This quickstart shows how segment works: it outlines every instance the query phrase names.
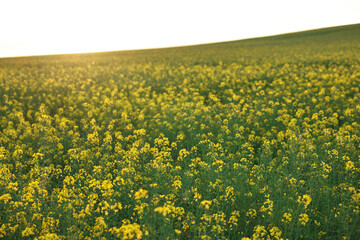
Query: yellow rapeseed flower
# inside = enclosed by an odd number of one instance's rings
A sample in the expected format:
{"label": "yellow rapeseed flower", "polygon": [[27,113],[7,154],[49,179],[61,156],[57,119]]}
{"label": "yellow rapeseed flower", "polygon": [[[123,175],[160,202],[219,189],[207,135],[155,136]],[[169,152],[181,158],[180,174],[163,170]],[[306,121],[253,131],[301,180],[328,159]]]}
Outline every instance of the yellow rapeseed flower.
{"label": "yellow rapeseed flower", "polygon": [[213,202],[208,200],[205,200],[201,201],[200,205],[204,207],[205,209],[209,209],[209,208],[212,203]]}
{"label": "yellow rapeseed flower", "polygon": [[304,205],[304,208],[307,209],[308,205],[311,203],[312,199],[309,195],[305,194],[306,195],[301,196],[303,197],[299,196],[297,202]]}
{"label": "yellow rapeseed flower", "polygon": [[171,212],[171,209],[169,207],[165,206],[163,207],[158,207],[154,209],[154,212],[157,212],[164,216],[165,216]]}
{"label": "yellow rapeseed flower", "polygon": [[137,239],[142,239],[143,235],[143,233],[140,228],[140,225],[136,223],[130,224],[130,222],[126,221],[122,221],[125,223],[119,228],[114,227],[109,230],[111,233],[124,240]]}
{"label": "yellow rapeseed flower", "polygon": [[299,220],[299,221],[301,225],[305,226],[308,221],[309,221],[309,218],[307,214],[305,213],[301,214],[300,213]]}
{"label": "yellow rapeseed flower", "polygon": [[26,227],[25,230],[22,231],[22,237],[27,237],[35,234],[34,229],[29,227]]}
{"label": "yellow rapeseed flower", "polygon": [[289,213],[284,213],[283,215],[283,219],[280,221],[288,223],[292,221],[292,215]]}
{"label": "yellow rapeseed flower", "polygon": [[135,194],[135,199],[138,200],[144,198],[148,198],[148,191],[143,189],[139,189]]}

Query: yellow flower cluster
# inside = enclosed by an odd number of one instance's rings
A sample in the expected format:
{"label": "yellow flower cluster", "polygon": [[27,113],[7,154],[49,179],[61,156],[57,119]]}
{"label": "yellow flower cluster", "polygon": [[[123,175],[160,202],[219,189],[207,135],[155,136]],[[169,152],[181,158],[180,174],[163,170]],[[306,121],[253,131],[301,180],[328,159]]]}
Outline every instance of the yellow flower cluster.
{"label": "yellow flower cluster", "polygon": [[110,229],[110,232],[115,235],[116,235],[116,237],[126,240],[129,239],[142,239],[144,234],[143,233],[139,224],[136,223],[132,224],[128,221],[124,220],[126,221],[123,221],[123,225],[119,228],[114,227]]}
{"label": "yellow flower cluster", "polygon": [[299,222],[303,225],[305,226],[306,224],[309,220],[309,218],[307,214],[305,213],[301,214],[300,214],[299,218]]}
{"label": "yellow flower cluster", "polygon": [[139,189],[135,194],[135,199],[138,200],[142,198],[148,198],[148,191],[143,189]]}
{"label": "yellow flower cluster", "polygon": [[309,195],[305,194],[305,196],[304,194],[301,198],[300,195],[297,201],[298,203],[303,204],[305,209],[307,209],[308,205],[311,203],[312,199]]}

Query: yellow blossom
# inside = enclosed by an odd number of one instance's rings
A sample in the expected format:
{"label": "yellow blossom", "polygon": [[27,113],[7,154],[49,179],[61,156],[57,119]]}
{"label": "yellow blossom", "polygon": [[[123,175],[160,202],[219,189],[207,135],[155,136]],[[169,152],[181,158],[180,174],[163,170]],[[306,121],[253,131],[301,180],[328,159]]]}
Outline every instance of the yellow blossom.
{"label": "yellow blossom", "polygon": [[170,208],[166,206],[162,207],[158,207],[154,209],[154,212],[157,212],[164,216],[165,216],[171,212]]}
{"label": "yellow blossom", "polygon": [[148,191],[143,189],[139,189],[135,194],[135,199],[138,200],[142,198],[148,198]]}
{"label": "yellow blossom", "polygon": [[124,240],[133,239],[142,239],[143,235],[144,235],[142,231],[141,230],[140,225],[136,223],[131,224],[129,221],[122,221],[124,222],[122,226],[119,228],[114,227],[109,230],[111,233]]}
{"label": "yellow blossom", "polygon": [[22,231],[22,237],[27,237],[35,234],[34,229],[29,227],[26,227],[25,230]]}
{"label": "yellow blossom", "polygon": [[304,227],[306,224],[309,220],[309,218],[307,214],[305,213],[301,214],[300,213],[299,220],[299,221]]}
{"label": "yellow blossom", "polygon": [[284,213],[283,215],[283,219],[280,221],[285,222],[287,223],[292,221],[292,215],[289,213]]}
{"label": "yellow blossom", "polygon": [[213,202],[208,200],[205,200],[201,201],[200,205],[204,207],[205,209],[209,209],[209,208],[212,203]]}
{"label": "yellow blossom", "polygon": [[308,205],[311,203],[312,199],[309,195],[306,194],[301,197],[299,195],[297,202],[304,205],[304,208],[307,209]]}

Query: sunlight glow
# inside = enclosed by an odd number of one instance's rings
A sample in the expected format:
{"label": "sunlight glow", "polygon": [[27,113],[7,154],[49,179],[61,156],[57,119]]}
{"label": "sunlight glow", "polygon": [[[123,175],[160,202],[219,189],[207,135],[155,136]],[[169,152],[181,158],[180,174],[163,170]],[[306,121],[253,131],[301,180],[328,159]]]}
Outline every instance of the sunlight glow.
{"label": "sunlight glow", "polygon": [[164,47],[224,41],[283,33],[316,28],[356,23],[360,23],[360,1],[352,0],[287,1],[283,0],[265,1],[260,0],[248,1],[232,1],[228,0],[220,1],[195,1],[191,0],[175,1],[144,1],[140,0],[126,1],[102,1],[66,0],[58,1],[36,0],[32,1],[22,0],[13,0],[0,2],[0,20],[1,24],[0,41],[0,57],[63,53],[72,53],[106,51],[131,49]]}

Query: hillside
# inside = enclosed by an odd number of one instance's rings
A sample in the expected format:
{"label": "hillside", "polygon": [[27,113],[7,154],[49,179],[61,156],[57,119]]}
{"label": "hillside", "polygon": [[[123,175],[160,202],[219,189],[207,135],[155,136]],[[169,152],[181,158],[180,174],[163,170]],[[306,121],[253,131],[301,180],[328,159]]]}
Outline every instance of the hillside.
{"label": "hillside", "polygon": [[0,58],[0,238],[11,239],[218,239],[357,239],[360,233],[360,101],[360,24],[356,24],[252,39],[184,47],[114,52],[9,58]]}

